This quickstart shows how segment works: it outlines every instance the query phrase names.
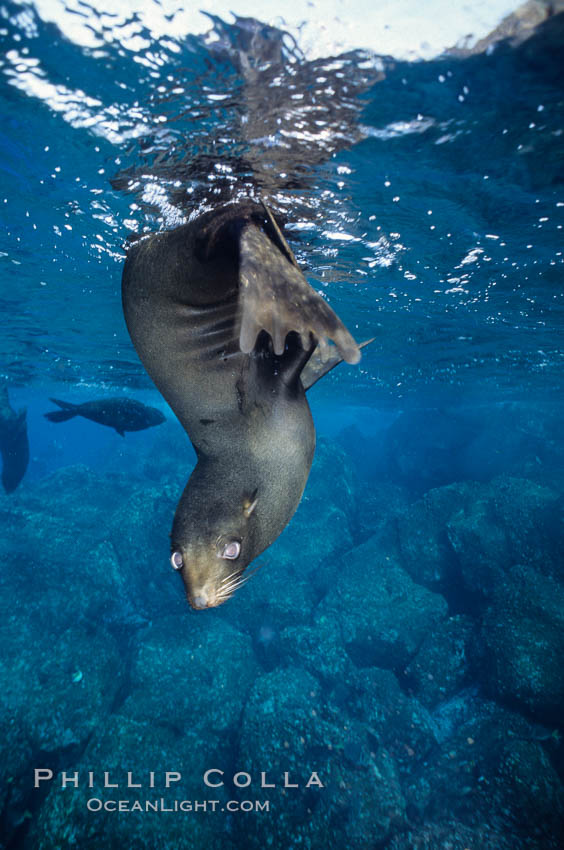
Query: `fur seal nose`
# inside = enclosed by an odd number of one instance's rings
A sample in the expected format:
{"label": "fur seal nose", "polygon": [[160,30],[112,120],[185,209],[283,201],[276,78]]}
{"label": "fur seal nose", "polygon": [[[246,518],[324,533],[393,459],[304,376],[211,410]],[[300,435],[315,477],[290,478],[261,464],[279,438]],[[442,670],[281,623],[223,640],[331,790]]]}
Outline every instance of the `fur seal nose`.
{"label": "fur seal nose", "polygon": [[207,606],[207,598],[203,595],[198,595],[193,598],[193,605],[195,608],[202,609]]}

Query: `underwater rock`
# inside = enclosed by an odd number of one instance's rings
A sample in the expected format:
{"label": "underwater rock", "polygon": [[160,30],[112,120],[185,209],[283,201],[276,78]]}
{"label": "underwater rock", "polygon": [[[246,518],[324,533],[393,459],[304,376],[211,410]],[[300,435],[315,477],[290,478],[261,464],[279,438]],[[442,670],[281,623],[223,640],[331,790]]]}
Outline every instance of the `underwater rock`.
{"label": "underwater rock", "polygon": [[[348,847],[358,850],[383,841],[404,823],[404,806],[394,761],[383,748],[374,753],[366,733],[360,725],[342,723],[342,718],[333,721],[326,711],[318,679],[298,668],[278,669],[257,679],[244,711],[242,733],[238,758],[250,773],[269,772],[270,781],[280,783],[285,772],[300,788],[276,788],[268,791],[276,819],[260,814],[241,825],[241,837],[249,848],[301,846],[315,848],[331,846]],[[325,787],[305,786],[313,772],[319,777]]]}
{"label": "underwater rock", "polygon": [[[194,736],[185,737],[142,716],[120,714],[111,715],[106,724],[92,740],[79,762],[63,762],[62,770],[79,773],[79,788],[70,786],[63,790],[56,775],[22,846],[22,850],[51,850],[56,847],[103,847],[113,850],[134,847],[138,850],[199,850],[204,847],[214,850],[230,850],[234,848],[229,835],[231,815],[221,810],[228,798],[223,788],[213,788],[213,795],[203,782],[202,751],[207,743],[201,741],[194,760]],[[216,811],[169,811],[176,801],[200,801],[212,798],[218,801]],[[127,801],[127,811],[88,810],[102,803]],[[144,810],[145,802],[167,806],[169,810]],[[180,781],[171,780],[166,788],[165,772],[181,774]],[[207,750],[209,767],[214,760],[215,755],[211,741]],[[103,788],[105,770],[111,783],[120,785],[116,788]],[[88,787],[88,771],[94,771],[95,783],[93,789]],[[131,772],[131,782],[143,787],[127,787],[127,772]],[[154,787],[150,788],[150,772],[154,773]],[[143,806],[142,810],[133,809],[136,802]],[[189,727],[192,720],[184,717]]]}
{"label": "underwater rock", "polygon": [[[362,729],[370,750],[376,752],[380,748],[384,748],[397,764],[400,772],[426,757],[437,744],[434,722],[428,710],[415,699],[406,694],[391,671],[373,667],[362,669],[356,669],[342,648],[338,646],[329,628],[329,621],[320,621],[319,647],[315,651],[314,642],[315,629],[299,628],[285,630],[282,636],[285,642],[289,642],[289,657],[296,666],[301,663],[308,665],[308,670],[319,677],[327,700],[327,715],[335,722],[345,722],[346,727],[352,729],[355,725]],[[331,661],[335,661],[335,669],[331,670]],[[329,651],[326,655],[326,645],[329,644]]]}
{"label": "underwater rock", "polygon": [[435,725],[428,710],[415,699],[403,691],[396,676],[390,671],[376,668],[369,668],[353,671],[333,689],[330,698],[331,702],[339,712],[360,719],[365,726],[374,749],[384,747],[396,761],[401,775],[426,759],[437,745]]}
{"label": "underwater rock", "polygon": [[286,627],[310,622],[312,611],[317,601],[316,589],[312,581],[300,571],[299,565],[285,563],[277,557],[278,548],[283,543],[277,541],[253,566],[261,565],[256,575],[237,592],[236,599],[229,600],[217,609],[218,616],[251,635],[263,625],[273,628],[279,632]]}
{"label": "underwater rock", "polygon": [[354,524],[359,499],[363,498],[363,488],[360,483],[353,464],[348,454],[337,442],[326,437],[318,437],[312,469],[305,492],[312,502],[319,504],[329,503],[343,512],[351,523]]}
{"label": "underwater rock", "polygon": [[[119,687],[123,666],[116,644],[112,637],[99,628],[96,635],[96,653],[92,649],[91,630],[81,625],[68,627],[60,634],[51,634],[45,641],[45,628],[32,617],[19,614],[6,619],[1,626],[3,649],[0,676],[3,715],[17,718],[36,751],[45,754],[84,743],[108,712]],[[58,707],[56,711],[45,712],[45,705]]]}
{"label": "underwater rock", "polygon": [[81,751],[91,736],[104,723],[121,684],[124,666],[115,642],[100,626],[97,630],[94,652],[91,628],[75,625],[51,633],[35,615],[35,608],[14,608],[11,613],[3,616],[0,628],[2,647],[0,662],[0,688],[2,695],[0,718],[2,778],[1,811],[3,837],[11,842],[19,833],[19,829],[26,826],[26,813],[33,804],[30,776],[36,766],[48,766]]}
{"label": "underwater rock", "polygon": [[339,572],[333,588],[316,608],[315,621],[325,616],[336,621],[340,626],[343,644],[355,665],[359,667],[376,666],[388,669],[403,670],[417,652],[428,632],[435,628],[446,616],[448,606],[442,597],[413,582],[409,575],[399,565],[393,556],[385,554],[380,547],[380,538],[375,537],[340,558],[338,562]]}
{"label": "underwater rock", "polygon": [[388,475],[393,482],[402,484],[413,494],[420,495],[432,489],[455,482],[465,477],[465,471],[460,461],[464,449],[475,436],[477,426],[461,411],[449,411],[441,409],[408,410],[401,413],[388,429],[384,438],[384,450],[386,457]]}
{"label": "underwater rock", "polygon": [[318,680],[299,668],[286,668],[264,674],[258,678],[247,701],[243,715],[241,735],[237,759],[248,772],[258,775],[263,771],[268,773],[269,781],[282,785],[285,772],[292,777],[290,781],[301,785],[296,789],[277,788],[262,792],[265,799],[269,799],[277,814],[275,822],[271,817],[261,814],[244,826],[248,832],[247,847],[254,848],[268,846],[268,837],[275,847],[284,835],[287,844],[317,837],[320,845],[329,835],[314,815],[323,804],[325,789],[317,786],[305,787],[313,772],[318,772],[321,782],[326,783],[327,745],[324,724],[321,717],[321,689]]}
{"label": "underwater rock", "polygon": [[85,546],[88,550],[107,537],[107,526],[100,523],[100,511],[110,515],[122,501],[130,486],[126,476],[100,475],[82,464],[59,469],[16,493],[6,508],[9,513],[6,519],[9,524],[9,533],[4,544],[15,555],[27,561],[31,552],[44,563],[50,563],[57,572],[66,577],[69,571],[69,564],[83,563]]}
{"label": "underwater rock", "polygon": [[323,820],[331,825],[329,840],[325,845],[318,843],[317,835],[311,847],[332,846],[363,850],[368,846],[378,846],[397,830],[403,829],[405,822],[405,807],[398,774],[394,761],[386,750],[371,751],[367,743],[360,751],[356,740],[345,737],[343,743],[337,747],[338,763],[330,773],[333,777],[331,786],[334,791],[329,810]]}
{"label": "underwater rock", "polygon": [[470,848],[479,848],[479,850],[531,850],[531,846],[524,838],[522,843],[516,840],[515,836],[509,836],[502,831],[488,824],[470,827],[453,820],[446,820],[440,823],[428,823],[411,825],[405,832],[393,837],[386,850],[470,850]]}
{"label": "underwater rock", "polygon": [[529,564],[547,575],[554,575],[564,578],[564,566],[561,553],[564,549],[564,520],[561,497],[553,490],[524,479],[501,477],[478,487],[474,498],[449,518],[447,525],[448,539],[458,558],[461,572],[467,587],[487,596],[500,573],[516,563]]}
{"label": "underwater rock", "polygon": [[186,604],[182,585],[171,566],[168,558],[169,546],[168,524],[178,495],[174,487],[166,486],[159,488],[134,488],[113,513],[106,528],[106,534],[111,541],[118,556],[121,569],[126,577],[132,604],[138,612],[149,617],[161,616],[181,609]]}
{"label": "underwater rock", "polygon": [[[121,713],[129,713],[154,724],[176,729],[178,734],[199,736],[202,741],[213,735],[225,735],[236,730],[247,694],[258,672],[258,666],[254,655],[250,638],[215,616],[197,618],[187,610],[182,614],[161,618],[137,634],[138,650],[133,662],[131,673],[131,692],[121,709]],[[190,733],[184,726],[186,718],[190,718]]]}
{"label": "underwater rock", "polygon": [[[51,632],[63,630],[68,624],[101,622],[107,625],[132,624],[142,615],[147,579],[130,559],[125,558],[125,564],[119,561],[115,548],[108,538],[112,533],[113,518],[106,523],[100,523],[100,510],[119,517],[122,505],[131,499],[131,485],[125,476],[101,476],[83,466],[63,468],[18,492],[2,513],[6,533],[0,539],[0,554],[6,563],[17,564],[19,568],[4,571],[0,578],[0,609],[5,598],[9,608],[19,599],[28,609],[33,608],[33,616]],[[140,532],[127,524],[127,533],[140,537]],[[167,578],[170,572],[165,564],[163,572]]]}
{"label": "underwater rock", "polygon": [[561,782],[543,748],[547,730],[538,730],[521,717],[479,697],[470,690],[438,706],[432,715],[439,745],[404,781],[403,786],[411,821],[439,823],[451,819],[474,829],[493,822],[505,835],[514,837],[515,846],[520,846],[519,836],[526,840],[522,846],[555,850],[564,812]]}
{"label": "underwater rock", "polygon": [[130,487],[129,476],[125,473],[107,472],[101,473],[83,464],[75,464],[59,468],[34,483],[27,494],[22,494],[22,502],[50,512],[55,505],[64,505],[64,512],[72,512],[76,522],[80,522],[80,516],[90,527],[95,528],[95,520],[99,518],[101,505],[112,509],[119,504]]}
{"label": "underwater rock", "polygon": [[280,631],[267,618],[250,632],[256,657],[263,670],[270,671],[274,669],[282,663],[285,652]]}
{"label": "underwater rock", "polygon": [[[133,847],[152,850],[156,847],[223,850],[230,847],[234,816],[220,809],[234,795],[231,787],[209,789],[202,778],[211,767],[229,771],[233,763],[233,745],[237,735],[244,702],[258,670],[249,638],[214,616],[197,618],[183,608],[183,615],[163,617],[136,634],[137,651],[114,713],[92,738],[82,757],[63,768],[86,776],[91,769],[100,777],[108,770],[112,782],[119,782],[119,789],[87,788],[85,782],[79,789],[64,793],[53,786],[44,803],[25,847],[42,849],[60,846],[85,846],[102,833],[109,848]],[[171,814],[130,810],[117,816],[114,811],[89,812],[85,806],[89,798],[127,800],[131,806],[136,800],[164,801],[170,807],[175,800],[218,800],[216,811],[210,812],[179,811]],[[162,785],[165,771],[180,772],[183,778],[168,789]],[[143,788],[127,788],[127,770]],[[155,788],[149,787],[149,771],[155,774]]]}
{"label": "underwater rock", "polygon": [[562,707],[564,703],[564,679],[562,675],[562,660],[564,656],[564,588],[554,580],[526,566],[516,566],[498,582],[492,594],[491,605],[484,617],[481,634],[483,645],[480,667],[484,681],[491,695],[528,712],[537,722],[562,724]]}
{"label": "underwater rock", "polygon": [[426,636],[419,651],[406,670],[406,678],[412,687],[418,699],[428,708],[433,708],[438,702],[450,698],[467,685],[471,674],[470,646],[475,627],[474,623],[468,616],[458,615],[439,623],[432,633]]}
{"label": "underwater rock", "polygon": [[105,540],[82,553],[82,559],[88,570],[88,581],[84,582],[84,577],[81,571],[73,572],[60,584],[58,572],[47,567],[46,574],[41,577],[30,595],[38,620],[45,621],[51,631],[57,628],[48,622],[53,616],[53,612],[65,610],[69,605],[68,599],[72,599],[72,622],[83,624],[90,629],[94,623],[110,628],[124,626],[137,626],[142,620],[132,603],[127,577],[118,561],[115,549],[109,541]]}
{"label": "underwater rock", "polygon": [[479,430],[475,438],[466,449],[464,462],[465,470],[464,478],[487,481],[504,474],[536,481],[558,489],[562,482],[562,473],[564,469],[564,458],[560,436],[562,413],[558,405],[519,403],[515,402],[489,406],[485,410],[467,411],[473,417]]}
{"label": "underwater rock", "polygon": [[[21,829],[27,827],[28,815],[28,803],[30,780],[30,773],[33,769],[34,755],[34,748],[29,736],[29,730],[22,728],[22,724],[13,713],[2,709],[0,715],[0,730],[1,742],[0,753],[2,760],[0,768],[0,816],[2,820],[2,841],[11,842]],[[7,846],[2,842],[1,847]]]}
{"label": "underwater rock", "polygon": [[479,486],[470,482],[463,482],[435,489],[425,494],[423,498],[413,504],[398,519],[399,544],[404,565],[413,580],[429,588],[443,590],[451,584],[458,570],[458,560],[447,534],[447,522],[456,511],[464,510],[468,504],[472,504]]}
{"label": "underwater rock", "polygon": [[499,757],[497,776],[494,785],[494,793],[511,812],[511,818],[519,832],[532,837],[543,847],[562,847],[559,843],[564,832],[564,789],[547,753],[540,742],[533,740],[517,740],[505,746]]}
{"label": "underwater rock", "polygon": [[510,559],[514,563],[526,563],[536,568],[543,573],[564,579],[564,562],[561,555],[564,550],[564,503],[561,494],[550,488],[527,480],[509,477],[500,477],[491,482],[493,512],[506,534]]}
{"label": "underwater rock", "polygon": [[548,574],[562,575],[564,568],[560,553],[564,547],[564,527],[562,520],[561,499],[555,491],[534,482],[504,476],[487,483],[463,482],[431,490],[399,516],[397,523],[401,554],[405,567],[415,581],[445,594],[455,608],[481,607],[499,575],[514,563],[530,563]]}
{"label": "underwater rock", "polygon": [[118,560],[114,547],[108,540],[104,540],[84,555],[84,559],[89,566],[89,579],[88,584],[76,577],[72,581],[73,604],[78,616],[87,622],[101,622],[107,625],[130,625],[138,622],[138,616],[132,604],[128,578]]}
{"label": "underwater rock", "polygon": [[[342,446],[353,463],[358,477],[363,481],[367,480],[371,482],[384,480],[387,474],[387,460],[384,449],[385,435],[388,425],[386,417],[382,417],[385,424],[380,423],[378,428],[373,421],[370,425],[377,428],[368,435],[364,433],[355,423],[341,429],[336,438],[338,443]],[[395,414],[391,414],[392,421]]]}
{"label": "underwater rock", "polygon": [[306,492],[292,522],[281,536],[279,545],[270,553],[277,561],[294,567],[300,574],[309,576],[321,588],[326,588],[331,581],[334,571],[334,558],[354,546],[351,524],[345,513],[328,499],[318,501],[310,497]]}
{"label": "underwater rock", "polygon": [[[66,556],[70,549],[63,544],[67,539],[68,529],[64,523],[57,524],[52,517],[44,522],[52,536],[51,543],[46,546],[49,554],[47,558],[38,550],[38,555],[30,559],[27,553],[30,539],[21,538],[21,543],[15,542],[16,550],[1,554],[6,565],[17,565],[17,569],[4,570],[0,575],[0,615],[6,616],[19,607],[27,610],[28,614],[51,635],[59,634],[71,625],[82,624],[91,630],[93,623],[106,627],[138,625],[141,619],[131,602],[131,594],[126,575],[120,565],[112,544],[106,540],[88,548],[88,536],[84,535],[79,569],[70,569]],[[26,513],[24,524],[20,515],[11,516],[15,522],[9,526],[20,530],[29,528],[28,523],[37,522],[36,531],[38,535],[44,515]],[[56,535],[62,546],[51,548]],[[59,559],[55,559],[55,551],[60,551]],[[89,577],[85,582],[85,568]],[[18,551],[21,547],[25,552]]]}
{"label": "underwater rock", "polygon": [[559,433],[562,414],[558,406],[536,405],[521,403],[501,403],[472,407],[456,408],[449,410],[406,411],[399,416],[383,434],[381,451],[385,453],[385,474],[380,473],[378,477],[386,477],[395,484],[400,484],[418,497],[432,489],[465,480],[486,481],[503,474],[527,478],[544,483],[562,481],[563,455]]}
{"label": "underwater rock", "polygon": [[[449,49],[447,54],[459,57],[466,57],[484,52],[492,53],[495,48],[500,46],[500,43],[507,42],[513,47],[521,46],[530,39],[536,40],[544,27],[538,25],[549,23],[554,14],[563,10],[564,6],[561,0],[527,0],[518,5],[516,9],[503,17],[499,24],[486,36],[478,40],[473,45],[461,44]],[[538,50],[538,45],[534,45],[534,49]]]}
{"label": "underwater rock", "polygon": [[488,596],[498,575],[513,562],[508,549],[506,535],[498,520],[492,514],[490,504],[483,489],[478,491],[475,500],[451,517],[445,525],[446,535],[456,556],[461,582],[470,591],[482,598]]}
{"label": "underwater rock", "polygon": [[380,481],[371,481],[370,487],[364,489],[358,503],[358,524],[357,543],[361,543],[378,533],[388,537],[396,548],[399,544],[397,529],[397,519],[408,509],[408,497],[405,488],[392,484]]}
{"label": "underwater rock", "polygon": [[342,644],[340,629],[337,622],[327,617],[322,617],[313,625],[304,625],[285,628],[280,635],[281,653],[282,660],[292,666],[301,666],[313,675],[319,677],[326,686],[330,687],[346,678],[352,666],[351,662]]}
{"label": "underwater rock", "polygon": [[[69,845],[84,846],[97,835],[107,833],[111,848],[131,846],[153,850],[157,847],[198,849],[204,846],[220,850],[231,847],[229,831],[234,816],[220,810],[233,793],[229,787],[209,789],[202,779],[209,768],[230,769],[233,758],[233,746],[246,697],[258,670],[249,638],[216,617],[196,617],[183,608],[183,614],[161,618],[136,634],[137,649],[126,685],[121,690],[119,703],[108,723],[95,734],[79,761],[66,768],[84,774],[93,769],[101,778],[107,770],[120,789],[81,788],[69,795],[53,787],[45,801],[28,847],[44,848]],[[118,816],[111,812],[88,813],[85,802],[91,797],[104,799],[163,800],[170,806],[174,800],[219,800],[217,812],[180,811],[168,816],[160,812],[129,811]],[[181,772],[182,779],[166,790],[162,781],[165,771]],[[143,789],[127,788],[127,770],[143,785]],[[149,771],[155,772],[155,788],[149,786]]]}

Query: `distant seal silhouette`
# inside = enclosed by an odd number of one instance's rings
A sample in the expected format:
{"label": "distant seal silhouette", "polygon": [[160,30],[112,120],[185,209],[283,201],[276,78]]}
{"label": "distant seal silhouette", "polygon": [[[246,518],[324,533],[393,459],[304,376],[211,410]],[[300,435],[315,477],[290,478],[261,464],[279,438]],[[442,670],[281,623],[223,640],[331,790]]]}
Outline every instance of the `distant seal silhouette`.
{"label": "distant seal silhouette", "polygon": [[67,402],[53,398],[49,400],[63,409],[44,414],[47,419],[52,422],[61,422],[66,421],[76,416],[81,416],[95,422],[115,429],[120,436],[125,436],[125,431],[140,431],[160,424],[165,421],[165,416],[157,409],[146,405],[136,400],[125,397],[118,397],[110,399],[95,400],[78,404]]}
{"label": "distant seal silhouette", "polygon": [[7,387],[5,384],[0,386],[0,452],[2,456],[2,482],[6,492],[11,493],[16,489],[25,474],[29,461],[29,446],[27,430],[26,410],[14,411],[10,404]]}
{"label": "distant seal silhouette", "polygon": [[[176,509],[171,534],[172,566],[181,573],[189,603],[196,609],[214,607],[226,601],[248,579],[243,574],[248,564],[275,540],[294,514],[306,485],[315,449],[315,431],[305,391],[339,362],[357,363],[360,358],[359,346],[327,303],[308,285],[271,212],[263,205],[248,201],[221,206],[172,231],[158,233],[136,243],[128,253],[122,277],[123,310],[129,332],[145,368],[187,432],[197,454],[197,462]],[[336,349],[327,343],[327,337],[336,342]]]}

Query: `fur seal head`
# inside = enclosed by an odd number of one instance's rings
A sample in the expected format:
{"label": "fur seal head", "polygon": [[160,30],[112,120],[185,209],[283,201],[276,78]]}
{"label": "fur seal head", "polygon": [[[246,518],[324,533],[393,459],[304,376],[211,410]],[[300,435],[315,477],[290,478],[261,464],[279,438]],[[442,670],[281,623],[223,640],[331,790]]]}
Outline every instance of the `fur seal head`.
{"label": "fur seal head", "polygon": [[258,502],[257,490],[247,495],[242,492],[231,493],[226,499],[225,489],[221,495],[217,486],[206,502],[208,488],[202,487],[201,495],[205,501],[194,500],[195,490],[193,480],[189,495],[190,508],[182,497],[176,512],[171,535],[171,565],[181,574],[189,603],[195,609],[215,607],[228,600],[251,576],[243,574],[247,566],[257,555],[259,532],[256,510]]}

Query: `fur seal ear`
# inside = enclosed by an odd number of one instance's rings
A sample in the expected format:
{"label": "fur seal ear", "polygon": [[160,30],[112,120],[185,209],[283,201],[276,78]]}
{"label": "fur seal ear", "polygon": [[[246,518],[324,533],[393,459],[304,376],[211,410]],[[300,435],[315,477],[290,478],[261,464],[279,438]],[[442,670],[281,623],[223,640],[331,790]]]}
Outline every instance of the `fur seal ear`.
{"label": "fur seal ear", "polygon": [[257,496],[258,488],[254,490],[251,496],[244,501],[243,506],[243,512],[245,517],[249,518],[255,509],[258,501]]}

